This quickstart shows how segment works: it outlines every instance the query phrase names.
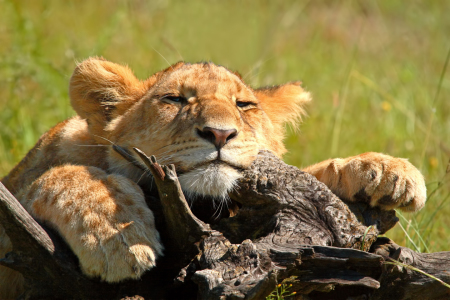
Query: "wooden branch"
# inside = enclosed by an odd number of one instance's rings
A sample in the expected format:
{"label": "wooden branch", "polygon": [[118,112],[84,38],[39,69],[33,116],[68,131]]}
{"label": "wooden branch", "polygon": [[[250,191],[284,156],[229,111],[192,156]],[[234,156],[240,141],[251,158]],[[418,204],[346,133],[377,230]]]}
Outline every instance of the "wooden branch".
{"label": "wooden branch", "polygon": [[[241,207],[234,217],[223,219],[219,224],[211,226],[218,232],[206,238],[200,244],[201,253],[185,269],[185,274],[199,285],[199,294],[201,299],[231,298],[237,296],[252,299],[261,299],[273,289],[276,282],[295,275],[300,281],[293,285],[299,293],[309,294],[314,291],[332,291],[336,286],[361,287],[374,290],[379,287],[378,277],[381,273],[382,257],[357,250],[329,247],[334,246],[368,250],[378,235],[377,217],[361,219],[362,223],[369,219],[373,226],[369,228],[362,224],[351,210],[324,185],[308,174],[285,164],[269,152],[262,152],[250,168],[244,172],[238,189],[231,194],[232,199],[240,203]],[[393,226],[397,220],[394,212],[383,212],[376,210],[377,216],[390,221],[389,226]],[[363,217],[366,213],[365,208],[357,213]],[[363,208],[357,205],[353,209]],[[195,270],[192,274],[187,270]]]}
{"label": "wooden branch", "polygon": [[52,255],[55,249],[53,242],[48,235],[42,228],[26,211],[10,192],[6,188],[0,181],[0,222],[5,229],[6,233],[11,237],[16,237],[11,240],[13,244],[14,248],[22,249],[23,253],[31,257],[35,253],[40,252]]}
{"label": "wooden branch", "polygon": [[174,165],[166,166],[161,167],[156,161],[154,155],[150,158],[138,148],[133,148],[150,170],[154,178],[158,189],[159,197],[168,231],[170,234],[170,243],[179,251],[191,259],[198,253],[198,249],[195,245],[195,242],[199,242],[203,236],[211,234],[211,227],[197,218],[191,211],[182,191],[180,184],[177,177]]}
{"label": "wooden branch", "polygon": [[239,242],[248,237],[253,240],[261,238],[260,243],[272,240],[276,237],[278,244],[320,245],[341,247],[368,250],[378,234],[395,225],[398,220],[393,210],[389,212],[371,208],[364,204],[351,205],[353,211],[321,182],[317,181],[315,177],[283,162],[274,155],[267,151],[262,151],[249,169],[245,170],[238,189],[231,194],[232,199],[239,202],[242,206],[236,216],[232,218],[224,219],[215,229],[225,233],[232,242]]}
{"label": "wooden branch", "polygon": [[330,292],[337,286],[343,286],[352,287],[357,286],[372,289],[379,288],[380,284],[375,278],[380,275],[380,267],[383,260],[380,256],[352,249],[345,249],[323,246],[299,246],[281,249],[282,247],[272,248],[247,240],[238,245],[229,243],[222,235],[218,234],[206,238],[201,245],[202,254],[195,258],[187,268],[196,270],[191,279],[199,285],[199,299],[235,299],[232,297],[241,297],[247,299],[262,299],[274,289],[277,283],[294,275],[293,290],[300,294],[308,294],[314,291]]}
{"label": "wooden branch", "polygon": [[[399,246],[387,238],[380,238],[372,246],[372,251],[386,259],[386,262],[394,264],[384,264],[383,271],[380,281],[383,288],[375,291],[370,299],[376,300],[389,299],[450,299],[450,288],[441,283],[450,283],[450,252],[424,253],[418,253],[408,248]],[[396,265],[396,261],[407,265],[406,266]],[[421,272],[427,273],[435,278],[425,275]]]}
{"label": "wooden branch", "polygon": [[[450,253],[419,254],[376,236],[392,227],[398,221],[394,213],[371,208],[364,204],[345,204],[312,176],[284,163],[268,152],[262,152],[250,168],[244,172],[238,188],[229,195],[240,207],[235,215],[208,225],[191,212],[182,192],[173,166],[159,166],[154,158],[150,158],[139,150],[135,150],[152,173],[158,188],[159,200],[144,187],[149,205],[155,215],[156,225],[166,249],[164,257],[157,261],[157,267],[146,273],[140,280],[108,284],[84,277],[79,270],[76,259],[65,243],[49,229],[41,227],[27,214],[16,200],[0,185],[0,219],[13,243],[14,249],[1,263],[20,271],[26,279],[27,289],[24,299],[122,299],[151,299],[174,299],[183,295],[183,299],[262,299],[274,289],[276,284],[284,280],[292,283],[292,290],[311,299],[344,299],[357,296],[367,299],[408,299],[412,296],[423,295],[425,299],[443,299],[448,296],[448,290],[440,283],[409,269],[388,266],[383,262],[394,259],[412,264],[445,281],[449,281],[446,270],[450,269]],[[122,148],[123,155],[141,167],[127,151]]]}

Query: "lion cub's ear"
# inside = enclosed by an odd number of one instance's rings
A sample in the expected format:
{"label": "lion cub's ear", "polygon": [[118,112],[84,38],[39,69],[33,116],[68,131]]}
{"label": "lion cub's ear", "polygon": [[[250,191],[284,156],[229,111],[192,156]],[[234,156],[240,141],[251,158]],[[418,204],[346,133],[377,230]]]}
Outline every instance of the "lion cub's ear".
{"label": "lion cub's ear", "polygon": [[101,58],[90,58],[78,64],[71,78],[69,90],[72,106],[80,117],[87,119],[89,126],[89,130],[93,133],[102,136],[103,129],[112,120],[123,113],[145,94],[149,87],[150,82],[146,81],[139,81],[128,67],[119,65],[105,60]]}
{"label": "lion cub's ear", "polygon": [[303,90],[304,89],[300,86],[301,82],[293,82],[282,85],[262,88],[255,90],[255,95],[260,101],[262,108],[272,122],[276,130],[280,130],[284,131],[282,127],[284,123],[290,123],[294,126],[301,120],[301,116],[305,114],[304,106],[311,100],[310,93]]}

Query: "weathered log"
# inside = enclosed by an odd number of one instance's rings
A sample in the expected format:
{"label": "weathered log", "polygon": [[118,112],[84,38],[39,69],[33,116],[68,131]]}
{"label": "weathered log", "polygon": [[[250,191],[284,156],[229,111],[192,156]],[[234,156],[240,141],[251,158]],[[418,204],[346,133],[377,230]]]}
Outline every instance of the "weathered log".
{"label": "weathered log", "polygon": [[[147,299],[177,299],[181,295],[186,299],[263,299],[280,281],[289,280],[299,299],[346,299],[351,296],[363,296],[367,299],[386,299],[386,296],[396,295],[395,299],[411,299],[410,289],[414,290],[414,296],[424,295],[423,299],[444,299],[448,289],[441,284],[405,269],[400,272],[383,263],[391,258],[406,261],[398,251],[413,259],[412,264],[448,282],[446,270],[450,269],[450,253],[419,254],[376,237],[396,224],[395,212],[385,212],[368,207],[364,203],[346,205],[313,177],[285,164],[268,152],[262,152],[250,169],[245,171],[238,187],[230,196],[239,209],[233,217],[219,219],[209,225],[196,217],[200,201],[193,202],[193,215],[182,193],[173,167],[161,166],[141,152],[140,155],[153,173],[160,197],[156,198],[146,191],[149,206],[154,211],[156,223],[166,249],[165,256],[157,262],[157,266],[137,281],[129,281],[113,285],[87,278],[81,274],[76,259],[67,246],[55,233],[35,223],[11,195],[0,193],[0,219],[13,243],[14,249],[1,263],[20,271],[26,277],[27,289],[23,299],[89,299],[98,298],[117,299],[139,295]],[[28,229],[29,224],[34,224],[35,231]],[[371,248],[375,254],[362,251]],[[25,222],[16,216],[25,215]],[[209,215],[205,210],[197,215]],[[395,293],[398,288],[404,292]],[[28,245],[36,245],[27,250]]]}
{"label": "weathered log", "polygon": [[[250,168],[244,172],[238,189],[230,195],[235,201],[240,203],[240,208],[236,215],[231,218],[226,218],[212,228],[224,234],[218,233],[205,238],[200,245],[201,255],[197,256],[185,270],[184,276],[189,277],[199,285],[199,293],[202,299],[212,299],[240,297],[248,299],[260,299],[274,288],[276,282],[295,275],[302,284],[295,284],[296,292],[307,294],[313,291],[332,290],[336,285],[345,286],[360,286],[373,289],[379,287],[379,282],[375,278],[380,275],[381,257],[357,250],[326,247],[333,246],[368,250],[377,236],[378,231],[376,221],[367,225],[374,225],[369,228],[360,223],[350,209],[325,186],[310,175],[284,163],[269,152],[262,152]],[[376,212],[388,226],[393,226],[397,220],[394,212]],[[359,211],[360,216],[364,216],[364,211]]]}
{"label": "weathered log", "polygon": [[[408,248],[402,247],[387,238],[379,238],[372,246],[371,251],[383,257],[387,262],[383,267],[383,272],[380,281],[383,288],[374,291],[370,299],[376,300],[389,299],[450,299],[450,288],[441,283],[450,283],[450,252],[424,253],[418,253]],[[426,276],[423,272],[434,277]],[[415,270],[413,268],[420,270],[421,272]],[[396,263],[398,262],[402,263],[402,265]]]}

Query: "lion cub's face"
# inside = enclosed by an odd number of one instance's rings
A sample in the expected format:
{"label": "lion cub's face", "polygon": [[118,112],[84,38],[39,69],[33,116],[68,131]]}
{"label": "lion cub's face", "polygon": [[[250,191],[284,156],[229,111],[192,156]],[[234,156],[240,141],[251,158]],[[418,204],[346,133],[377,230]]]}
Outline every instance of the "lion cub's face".
{"label": "lion cub's face", "polygon": [[[209,63],[192,64],[178,63],[154,75],[145,81],[138,81],[128,68],[98,59],[90,59],[77,66],[71,81],[71,94],[72,104],[80,116],[87,119],[90,132],[95,136],[103,137],[127,149],[139,148],[149,155],[155,155],[161,164],[175,164],[180,177],[181,184],[185,192],[216,197],[224,198],[240,175],[239,170],[246,168],[253,162],[259,150],[266,149],[280,155],[285,151],[282,143],[284,122],[294,120],[302,111],[301,105],[309,100],[309,96],[295,83],[277,87],[255,90],[247,86],[238,75],[222,67]],[[112,170],[116,170],[137,181],[142,175],[142,171],[126,161],[114,152],[110,150],[109,163]],[[105,143],[103,139],[97,138],[98,142]]]}

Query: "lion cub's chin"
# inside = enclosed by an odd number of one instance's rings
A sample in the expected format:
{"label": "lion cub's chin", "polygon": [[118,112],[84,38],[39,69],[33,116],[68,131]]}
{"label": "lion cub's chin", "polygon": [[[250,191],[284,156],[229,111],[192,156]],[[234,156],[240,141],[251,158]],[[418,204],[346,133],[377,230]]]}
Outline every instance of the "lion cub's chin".
{"label": "lion cub's chin", "polygon": [[228,198],[228,192],[234,188],[238,179],[242,176],[236,169],[224,164],[219,164],[211,163],[213,164],[204,165],[190,171],[180,176],[179,179],[182,189],[187,195],[189,197],[203,196],[212,197],[219,200],[224,200]]}

